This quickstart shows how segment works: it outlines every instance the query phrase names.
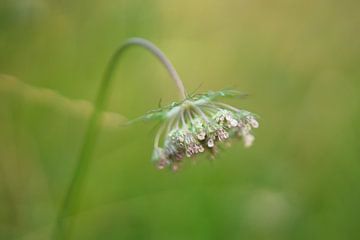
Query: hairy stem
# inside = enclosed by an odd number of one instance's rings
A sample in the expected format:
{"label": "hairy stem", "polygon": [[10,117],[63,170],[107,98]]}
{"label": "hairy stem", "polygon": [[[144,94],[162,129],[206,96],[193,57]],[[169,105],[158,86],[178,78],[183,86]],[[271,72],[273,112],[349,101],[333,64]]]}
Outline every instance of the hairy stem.
{"label": "hairy stem", "polygon": [[118,63],[125,50],[132,46],[140,46],[148,50],[158,58],[165,67],[176,84],[183,99],[187,98],[184,86],[174,67],[162,51],[149,41],[139,38],[131,38],[124,43],[114,54],[108,64],[102,79],[101,83],[95,103],[95,107],[88,124],[83,143],[74,172],[74,174],[71,180],[64,199],[57,216],[53,233],[53,238],[58,240],[63,239],[69,239],[74,223],[74,216],[76,213],[80,203],[86,176],[91,162],[91,158],[99,131],[98,123],[101,116],[101,111],[104,109],[109,93],[111,81]]}

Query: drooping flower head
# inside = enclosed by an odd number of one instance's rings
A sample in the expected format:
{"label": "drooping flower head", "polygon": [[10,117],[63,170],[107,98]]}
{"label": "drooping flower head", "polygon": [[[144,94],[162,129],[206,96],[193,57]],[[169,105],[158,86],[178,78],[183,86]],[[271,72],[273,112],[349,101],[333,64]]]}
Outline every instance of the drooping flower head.
{"label": "drooping flower head", "polygon": [[179,91],[182,100],[160,109],[152,111],[139,119],[149,120],[154,119],[159,119],[163,122],[155,138],[153,159],[159,169],[167,167],[174,170],[178,169],[180,164],[184,159],[193,157],[206,151],[214,155],[219,144],[233,138],[239,137],[243,138],[245,146],[250,146],[254,139],[251,130],[258,127],[258,123],[254,114],[215,101],[216,97],[238,95],[233,91],[228,91],[210,92],[202,94],[187,96],[183,83],[173,65],[162,51],[150,41],[140,38],[130,38],[121,45],[112,56],[104,73],[100,88],[96,99],[94,111],[92,112],[74,175],[70,184],[62,205],[57,217],[53,235],[57,240],[66,237],[70,237],[70,233],[72,228],[72,223],[67,221],[67,217],[77,210],[77,201],[80,197],[81,190],[84,183],[84,179],[87,167],[89,165],[98,130],[97,124],[101,116],[101,112],[105,105],[110,85],[115,68],[126,49],[132,46],[139,46],[151,52],[163,65],[176,85]]}
{"label": "drooping flower head", "polygon": [[236,108],[227,104],[215,100],[220,97],[236,96],[240,93],[230,90],[223,90],[225,91],[211,92],[189,96],[184,100],[180,102],[175,102],[168,106],[150,112],[140,118],[146,120],[160,120],[162,124],[156,135],[154,143],[154,150],[152,158],[156,165],[160,169],[169,168],[176,171],[184,160],[188,158],[192,158],[204,152],[209,152],[213,157],[217,152],[218,145],[233,139],[242,139],[245,147],[250,147],[254,140],[252,129],[260,127],[256,115],[250,112]]}

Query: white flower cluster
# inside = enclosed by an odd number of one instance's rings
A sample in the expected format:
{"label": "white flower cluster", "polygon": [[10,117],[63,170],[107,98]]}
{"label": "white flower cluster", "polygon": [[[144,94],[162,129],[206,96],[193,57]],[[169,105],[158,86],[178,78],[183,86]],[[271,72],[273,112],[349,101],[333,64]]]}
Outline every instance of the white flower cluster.
{"label": "white flower cluster", "polygon": [[226,141],[229,139],[241,137],[244,141],[245,148],[251,146],[254,138],[251,132],[252,128],[258,128],[259,124],[254,114],[246,111],[237,109],[228,105],[220,103],[216,104],[197,104],[193,102],[187,102],[176,109],[165,124],[168,128],[163,137],[163,146],[159,147],[160,136],[163,134],[163,128],[159,130],[155,143],[153,158],[159,169],[169,167],[174,170],[178,169],[180,164],[185,157],[192,157],[207,150],[212,154],[216,154],[216,147],[218,143]]}

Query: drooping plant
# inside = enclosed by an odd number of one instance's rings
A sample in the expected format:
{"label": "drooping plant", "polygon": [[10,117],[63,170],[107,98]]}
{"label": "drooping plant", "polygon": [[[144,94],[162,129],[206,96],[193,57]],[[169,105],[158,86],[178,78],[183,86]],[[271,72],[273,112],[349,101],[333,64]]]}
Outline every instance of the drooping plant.
{"label": "drooping plant", "polygon": [[142,38],[131,38],[126,41],[113,55],[105,71],[95,103],[95,108],[90,118],[74,174],[58,214],[53,234],[54,239],[69,239],[73,223],[73,216],[76,212],[80,199],[84,182],[91,160],[99,130],[98,123],[107,100],[113,74],[122,54],[131,46],[140,46],[146,49],[156,56],[165,67],[179,90],[181,100],[164,107],[151,111],[133,121],[146,120],[157,120],[162,123],[155,137],[153,154],[152,159],[159,169],[169,168],[176,171],[184,159],[193,157],[207,151],[212,155],[216,154],[218,145],[231,139],[243,139],[245,147],[251,146],[254,139],[251,129],[259,127],[256,115],[250,112],[216,101],[221,97],[230,97],[242,95],[238,92],[233,90],[211,91],[200,94],[187,94],[180,78],[174,67],[162,51],[152,43]]}

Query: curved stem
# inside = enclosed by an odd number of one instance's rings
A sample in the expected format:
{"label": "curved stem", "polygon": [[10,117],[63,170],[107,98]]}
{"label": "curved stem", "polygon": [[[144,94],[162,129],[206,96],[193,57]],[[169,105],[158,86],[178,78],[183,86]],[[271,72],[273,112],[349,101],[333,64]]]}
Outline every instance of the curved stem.
{"label": "curved stem", "polygon": [[91,158],[99,131],[98,123],[107,100],[110,88],[110,84],[115,71],[115,69],[123,53],[131,46],[138,45],[148,50],[157,57],[167,70],[179,89],[181,97],[185,100],[186,94],[184,86],[174,67],[162,51],[149,41],[139,38],[131,38],[124,43],[113,55],[104,73],[95,103],[95,107],[89,121],[85,136],[73,177],[71,180],[63,202],[58,213],[53,234],[54,239],[69,239],[73,225],[73,216],[75,215],[78,208],[84,186],[85,180],[91,160]]}
{"label": "curved stem", "polygon": [[167,70],[171,77],[174,81],[177,86],[180,93],[180,95],[183,100],[186,99],[186,92],[183,83],[178,74],[175,68],[170,61],[162,51],[155,45],[149,41],[141,38],[132,38],[125,42],[125,44],[119,49],[118,53],[122,47],[125,48],[128,46],[134,45],[138,45],[148,50],[157,57]]}

